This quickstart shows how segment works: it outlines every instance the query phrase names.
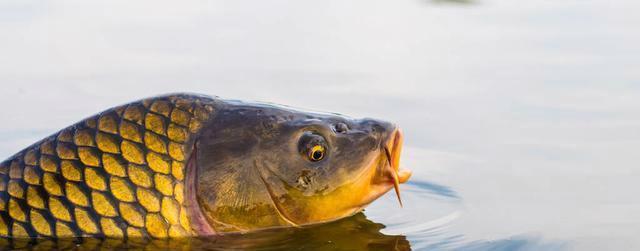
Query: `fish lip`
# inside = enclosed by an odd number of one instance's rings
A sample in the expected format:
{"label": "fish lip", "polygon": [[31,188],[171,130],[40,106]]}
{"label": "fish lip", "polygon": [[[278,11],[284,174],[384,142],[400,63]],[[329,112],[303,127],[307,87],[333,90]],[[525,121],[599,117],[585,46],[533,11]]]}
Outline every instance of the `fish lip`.
{"label": "fish lip", "polygon": [[389,168],[383,167],[382,171],[387,173],[387,174],[393,182],[393,172],[397,173],[399,183],[406,183],[411,175],[411,171],[406,169],[400,169],[400,161],[401,153],[403,145],[404,138],[402,130],[400,128],[396,127],[386,141],[382,145],[383,151],[387,160]]}
{"label": "fish lip", "polygon": [[[394,175],[397,175],[398,183],[406,183],[410,177],[412,173],[410,170],[404,169],[400,169],[399,163],[403,140],[403,132],[396,126],[390,135],[380,143],[381,154],[377,168],[375,172],[379,173],[371,181],[371,191],[358,203],[351,206],[354,214],[360,211],[377,199],[385,194],[390,190],[394,188]],[[398,197],[401,207],[402,203]]]}
{"label": "fish lip", "polygon": [[364,198],[362,202],[357,207],[362,208],[380,197],[393,188],[394,188],[399,203],[401,207],[403,205],[400,194],[399,184],[407,182],[411,175],[411,170],[400,170],[400,156],[402,148],[403,138],[402,131],[396,126],[392,132],[381,145],[382,151],[381,157],[385,159],[378,168],[376,172],[379,172],[378,179],[372,181],[372,186],[371,191],[368,196]]}

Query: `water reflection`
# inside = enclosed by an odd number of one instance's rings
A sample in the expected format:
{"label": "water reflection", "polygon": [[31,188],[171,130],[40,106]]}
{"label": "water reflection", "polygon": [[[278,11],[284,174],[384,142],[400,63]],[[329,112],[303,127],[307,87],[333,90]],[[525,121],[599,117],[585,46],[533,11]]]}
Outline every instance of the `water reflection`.
{"label": "water reflection", "polygon": [[521,251],[529,251],[538,250],[553,251],[568,250],[568,245],[564,242],[543,241],[536,237],[528,236],[518,236],[506,239],[490,241],[482,241],[473,242],[451,250],[462,251]]}
{"label": "water reflection", "polygon": [[0,249],[45,250],[56,249],[101,250],[126,249],[159,250],[291,250],[411,250],[410,244],[406,237],[401,235],[385,235],[379,231],[386,226],[368,220],[362,212],[351,217],[331,223],[295,229],[276,229],[247,234],[226,235],[222,237],[163,240],[131,240],[127,241],[110,239],[84,239],[50,240],[46,239],[36,240],[4,240]]}
{"label": "water reflection", "polygon": [[456,192],[450,188],[446,186],[427,181],[419,180],[412,180],[407,183],[407,185],[412,186],[414,186],[426,192],[431,193],[438,196],[441,196],[454,199],[460,199],[460,198]]}

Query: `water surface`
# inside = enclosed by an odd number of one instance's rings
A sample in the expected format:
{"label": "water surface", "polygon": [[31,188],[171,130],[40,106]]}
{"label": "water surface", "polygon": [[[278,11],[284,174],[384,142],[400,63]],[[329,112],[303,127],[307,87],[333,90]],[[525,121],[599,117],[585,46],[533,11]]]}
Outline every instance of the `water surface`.
{"label": "water surface", "polygon": [[[123,243],[111,240],[90,240],[55,243],[43,242],[40,247],[82,247],[229,248],[309,250],[637,250],[640,246],[637,236],[640,225],[640,167],[640,46],[640,2],[627,0],[511,1],[506,0],[310,1],[194,1],[177,3],[169,1],[56,1],[0,0],[0,158],[7,157],[32,143],[95,112],[140,98],[168,92],[189,91],[241,99],[268,101],[299,107],[386,119],[399,123],[406,136],[402,165],[414,170],[414,178],[401,188],[405,207],[401,209],[390,193],[373,204],[362,214],[334,223],[310,228],[219,239]],[[37,248],[39,244],[15,243],[19,247]]]}

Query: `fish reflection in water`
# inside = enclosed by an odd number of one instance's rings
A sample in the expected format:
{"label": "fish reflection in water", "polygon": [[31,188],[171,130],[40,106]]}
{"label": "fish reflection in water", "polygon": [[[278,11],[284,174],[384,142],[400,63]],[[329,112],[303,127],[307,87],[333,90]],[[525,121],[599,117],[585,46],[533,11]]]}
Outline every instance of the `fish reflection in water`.
{"label": "fish reflection in water", "polygon": [[406,237],[401,235],[385,235],[379,231],[386,226],[368,220],[362,212],[350,217],[334,222],[299,228],[265,230],[247,234],[228,234],[224,236],[205,238],[193,238],[162,240],[151,240],[133,239],[127,240],[87,238],[75,239],[61,239],[15,240],[1,239],[0,249],[43,250],[57,249],[68,250],[120,250],[124,249],[143,250],[274,250],[405,250],[411,250],[410,244]]}

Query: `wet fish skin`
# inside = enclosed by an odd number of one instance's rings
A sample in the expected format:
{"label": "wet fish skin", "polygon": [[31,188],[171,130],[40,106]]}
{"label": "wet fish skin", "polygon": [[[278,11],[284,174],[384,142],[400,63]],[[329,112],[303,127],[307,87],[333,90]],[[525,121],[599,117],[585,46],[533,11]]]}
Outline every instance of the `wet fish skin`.
{"label": "wet fish skin", "polygon": [[191,148],[193,136],[198,133],[202,125],[214,114],[215,100],[211,97],[187,94],[172,94],[143,100],[112,108],[73,125],[23,150],[0,164],[0,236],[17,238],[40,237],[66,238],[71,237],[148,237],[161,238],[190,236],[194,235],[183,203],[185,162]]}

